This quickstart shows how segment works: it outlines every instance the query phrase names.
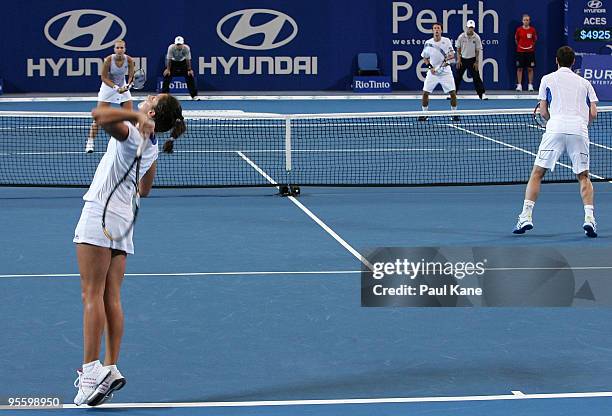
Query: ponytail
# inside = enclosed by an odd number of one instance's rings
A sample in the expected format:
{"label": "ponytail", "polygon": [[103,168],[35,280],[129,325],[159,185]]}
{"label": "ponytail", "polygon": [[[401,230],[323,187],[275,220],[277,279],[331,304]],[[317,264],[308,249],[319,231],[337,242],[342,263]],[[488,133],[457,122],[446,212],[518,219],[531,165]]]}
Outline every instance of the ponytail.
{"label": "ponytail", "polygon": [[174,125],[171,132],[170,138],[164,143],[163,150],[166,153],[173,153],[174,141],[186,131],[186,126],[184,120],[181,114],[181,116],[175,120]]}
{"label": "ponytail", "polygon": [[173,153],[174,141],[186,131],[186,127],[183,115],[182,114],[182,107],[176,98],[170,95],[167,95],[159,100],[155,108],[155,114],[154,118],[156,126],[154,131],[163,132],[171,130],[170,138],[164,143],[163,150],[166,153]]}

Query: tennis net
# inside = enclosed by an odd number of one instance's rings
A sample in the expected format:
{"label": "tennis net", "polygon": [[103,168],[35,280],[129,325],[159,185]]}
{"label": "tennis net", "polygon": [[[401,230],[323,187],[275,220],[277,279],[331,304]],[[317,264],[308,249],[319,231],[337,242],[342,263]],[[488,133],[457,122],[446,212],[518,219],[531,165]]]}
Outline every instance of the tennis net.
{"label": "tennis net", "polygon": [[[155,185],[159,187],[202,187],[269,186],[274,184],[353,186],[382,185],[395,186],[494,184],[526,183],[544,130],[534,122],[530,110],[458,111],[459,120],[453,120],[449,112],[428,112],[426,121],[419,121],[422,112],[289,115],[230,112],[185,112],[188,131],[176,142],[174,154],[160,154]],[[0,186],[89,186],[110,137],[100,129],[93,154],[84,154],[84,146],[92,121],[90,113],[52,113],[0,112]],[[612,180],[612,107],[603,107],[590,129],[592,179],[601,181]],[[565,182],[575,180],[569,159],[565,155],[545,179],[549,182]],[[167,136],[159,137],[160,148]]]}

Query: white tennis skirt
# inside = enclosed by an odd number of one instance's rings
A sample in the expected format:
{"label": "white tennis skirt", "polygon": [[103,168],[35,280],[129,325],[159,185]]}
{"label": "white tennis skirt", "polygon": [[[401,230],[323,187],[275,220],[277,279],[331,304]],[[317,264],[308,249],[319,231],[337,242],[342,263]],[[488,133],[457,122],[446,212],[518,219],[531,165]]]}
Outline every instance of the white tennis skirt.
{"label": "white tennis skirt", "polygon": [[[102,224],[102,216],[104,207],[98,203],[86,201],[83,208],[79,221],[76,227],[73,243],[84,243],[106,248],[114,249],[123,251],[129,254],[134,254],[133,239],[133,228],[123,240],[117,241],[113,241],[107,238],[103,231]],[[122,235],[130,225],[130,221],[125,218],[109,210],[106,216],[106,226],[110,233],[114,236]]]}
{"label": "white tennis skirt", "polygon": [[106,84],[102,82],[98,95],[98,102],[107,102],[109,103],[120,104],[124,102],[132,100],[131,94],[129,90],[121,94]]}

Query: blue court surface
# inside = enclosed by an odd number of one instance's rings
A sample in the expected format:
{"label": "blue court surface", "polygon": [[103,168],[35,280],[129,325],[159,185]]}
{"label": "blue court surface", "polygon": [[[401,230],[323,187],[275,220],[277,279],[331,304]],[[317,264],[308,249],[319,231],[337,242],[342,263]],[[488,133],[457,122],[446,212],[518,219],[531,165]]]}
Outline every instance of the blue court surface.
{"label": "blue court surface", "polygon": [[[82,358],[82,312],[78,271],[72,235],[81,211],[83,188],[0,188],[0,327],[2,351],[0,358],[0,399],[4,405],[8,397],[59,397],[65,408],[44,410],[0,410],[0,414],[251,415],[597,415],[612,414],[612,310],[608,308],[361,308],[360,303],[360,254],[376,246],[555,246],[585,251],[611,247],[612,240],[612,184],[595,183],[596,213],[601,237],[587,240],[582,230],[583,211],[577,184],[545,184],[534,212],[535,229],[521,237],[510,233],[523,202],[524,185],[424,187],[303,187],[300,198],[277,197],[273,188],[203,189],[156,189],[142,203],[134,240],[137,253],[130,257],[122,294],[126,320],[120,367],[129,382],[110,403],[94,410],[71,405],[76,389],[71,385]],[[220,103],[250,112],[311,112],[315,107],[298,102],[242,102]],[[396,111],[400,102],[390,102],[394,110],[360,102],[324,101],[315,111],[358,111]],[[44,103],[58,111],[85,111],[90,103]],[[221,109],[216,101],[186,104],[189,109]],[[419,103],[413,100],[405,110],[417,110]],[[508,107],[490,99],[486,106]],[[48,107],[35,108],[30,102],[30,110],[49,111]],[[438,100],[435,106],[446,107],[447,101]]]}

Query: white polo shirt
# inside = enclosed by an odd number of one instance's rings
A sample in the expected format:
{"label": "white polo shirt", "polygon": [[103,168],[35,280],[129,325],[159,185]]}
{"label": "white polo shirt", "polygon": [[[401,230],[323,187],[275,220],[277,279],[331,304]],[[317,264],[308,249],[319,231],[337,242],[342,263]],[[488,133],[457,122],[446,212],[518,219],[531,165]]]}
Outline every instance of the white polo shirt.
{"label": "white polo shirt", "polygon": [[190,48],[187,44],[183,44],[183,48],[178,48],[174,43],[168,46],[166,58],[168,60],[178,61],[191,60]]}
{"label": "white polo shirt", "polygon": [[478,56],[479,52],[482,48],[482,42],[478,34],[475,31],[471,37],[465,32],[463,32],[456,41],[456,45],[457,49],[461,49],[461,57],[467,59],[474,58]]}
{"label": "white polo shirt", "polygon": [[590,82],[575,73],[570,68],[562,67],[556,71],[546,75],[542,78],[539,89],[538,100],[548,100],[549,105],[550,119],[546,124],[546,133],[560,133],[578,135],[588,138],[589,108],[589,102],[597,102],[598,98]]}
{"label": "white polo shirt", "polygon": [[[436,42],[433,37],[427,41],[421,54],[421,57],[430,59],[430,64],[435,68],[438,68],[442,64],[444,60],[451,52],[454,54],[454,50],[450,39],[442,36],[441,39]],[[438,71],[436,75],[452,74],[451,66],[446,66],[439,71]]]}

